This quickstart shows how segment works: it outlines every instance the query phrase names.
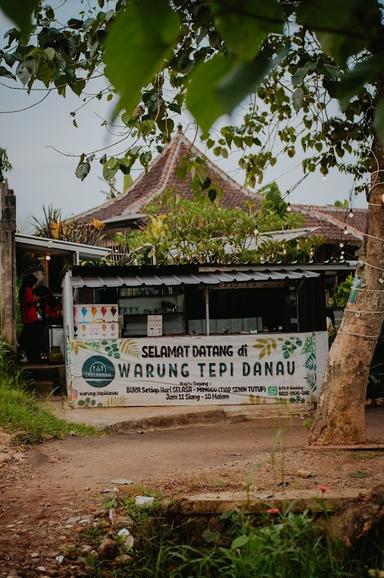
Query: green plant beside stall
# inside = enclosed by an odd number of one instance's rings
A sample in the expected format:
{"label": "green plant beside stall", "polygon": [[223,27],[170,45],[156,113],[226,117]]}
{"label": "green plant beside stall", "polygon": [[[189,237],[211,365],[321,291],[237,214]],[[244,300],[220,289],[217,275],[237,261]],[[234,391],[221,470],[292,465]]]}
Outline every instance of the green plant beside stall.
{"label": "green plant beside stall", "polygon": [[0,427],[13,434],[15,442],[36,443],[53,438],[62,438],[69,435],[79,435],[84,436],[97,435],[97,430],[90,426],[65,421],[60,419],[41,403],[26,389],[28,384],[22,369],[18,368],[11,348],[4,342],[0,340]]}

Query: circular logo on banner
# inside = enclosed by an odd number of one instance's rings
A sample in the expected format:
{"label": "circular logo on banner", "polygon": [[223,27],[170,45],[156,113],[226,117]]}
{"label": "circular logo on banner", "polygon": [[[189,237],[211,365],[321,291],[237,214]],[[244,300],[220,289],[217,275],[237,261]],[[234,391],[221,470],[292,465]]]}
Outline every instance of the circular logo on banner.
{"label": "circular logo on banner", "polygon": [[115,370],[114,366],[110,360],[103,356],[95,355],[85,361],[82,367],[82,376],[87,383],[92,387],[101,388],[106,386],[112,382],[115,376]]}

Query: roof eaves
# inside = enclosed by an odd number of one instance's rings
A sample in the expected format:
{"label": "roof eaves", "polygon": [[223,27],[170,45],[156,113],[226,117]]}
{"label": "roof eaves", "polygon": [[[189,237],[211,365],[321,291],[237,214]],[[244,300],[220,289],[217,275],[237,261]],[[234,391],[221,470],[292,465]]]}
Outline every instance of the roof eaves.
{"label": "roof eaves", "polygon": [[57,251],[67,253],[77,253],[85,258],[90,257],[94,257],[101,258],[109,255],[111,251],[109,248],[90,245],[56,239],[26,235],[17,232],[15,236],[16,245],[23,248],[36,249],[41,249],[47,251]]}

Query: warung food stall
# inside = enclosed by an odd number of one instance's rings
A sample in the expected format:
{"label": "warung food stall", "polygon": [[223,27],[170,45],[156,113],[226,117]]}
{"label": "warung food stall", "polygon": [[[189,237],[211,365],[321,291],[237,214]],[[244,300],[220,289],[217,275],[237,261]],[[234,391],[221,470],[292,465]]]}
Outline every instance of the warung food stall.
{"label": "warung food stall", "polygon": [[74,267],[66,272],[63,282],[64,325],[67,339],[66,362],[68,398],[77,407],[220,404],[305,403],[314,399],[318,393],[328,354],[323,273],[303,267],[220,266],[178,265],[141,267]]}

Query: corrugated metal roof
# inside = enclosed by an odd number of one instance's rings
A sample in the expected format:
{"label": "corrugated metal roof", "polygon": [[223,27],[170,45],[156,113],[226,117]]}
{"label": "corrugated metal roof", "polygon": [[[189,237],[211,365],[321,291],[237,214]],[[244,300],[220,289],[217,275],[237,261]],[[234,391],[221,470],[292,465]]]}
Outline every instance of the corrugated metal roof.
{"label": "corrugated metal roof", "polygon": [[99,247],[94,245],[90,245],[49,238],[32,236],[20,233],[15,233],[15,240],[17,248],[22,248],[39,253],[40,252],[54,255],[57,254],[78,254],[81,259],[96,260],[110,255],[111,249],[103,247]]}
{"label": "corrugated metal roof", "polygon": [[232,270],[227,271],[213,270],[209,272],[203,272],[199,271],[187,273],[178,273],[140,274],[130,274],[108,275],[107,273],[100,275],[93,275],[90,273],[77,274],[71,278],[72,287],[76,288],[87,287],[91,288],[106,287],[120,287],[125,286],[129,287],[152,286],[207,285],[219,285],[223,283],[240,283],[284,280],[289,279],[294,280],[306,278],[314,278],[319,277],[319,273],[300,269],[294,270],[281,269],[279,270],[259,269],[254,268],[242,271]]}

